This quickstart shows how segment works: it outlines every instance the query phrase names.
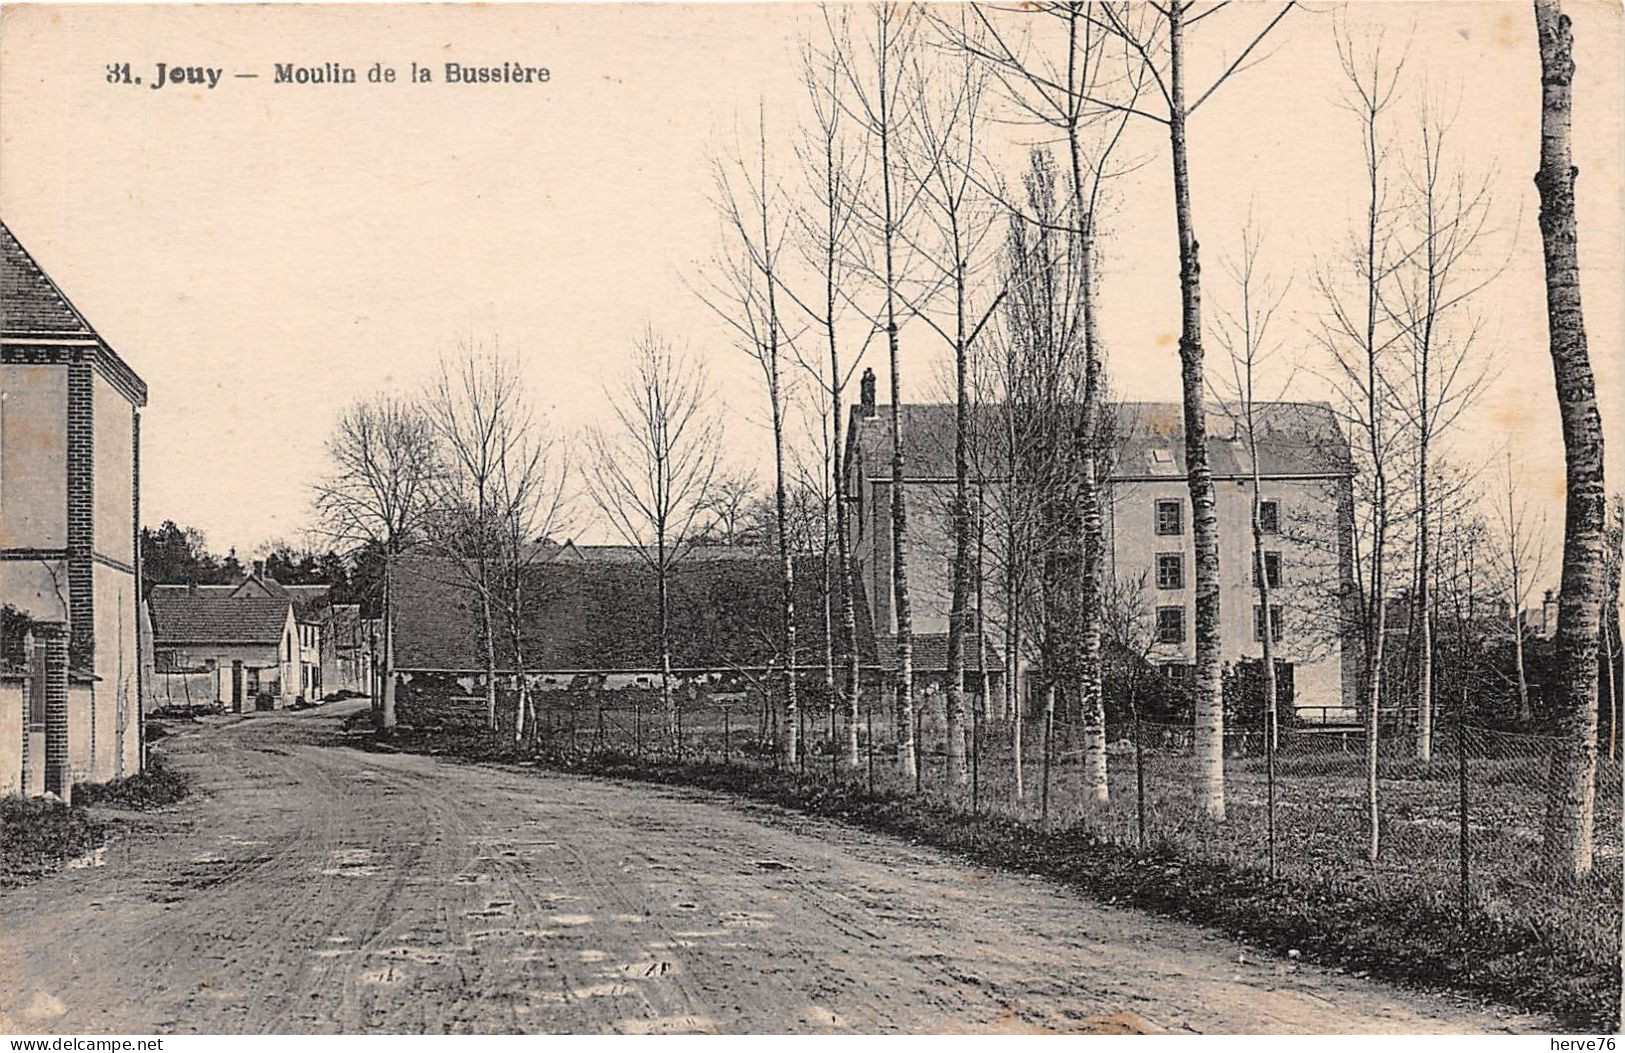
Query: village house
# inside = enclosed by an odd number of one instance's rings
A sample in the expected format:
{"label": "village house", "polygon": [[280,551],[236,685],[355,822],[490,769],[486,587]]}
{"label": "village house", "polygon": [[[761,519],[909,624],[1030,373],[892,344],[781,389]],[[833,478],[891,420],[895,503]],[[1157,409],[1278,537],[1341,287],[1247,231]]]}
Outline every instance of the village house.
{"label": "village house", "polygon": [[147,386],[80,313],[7,228],[0,222],[0,600],[29,631],[9,643],[0,663],[0,792],[51,793],[69,799],[74,784],[134,774],[143,764],[140,715],[139,596],[140,417],[147,400]]}
{"label": "village house", "polygon": [[155,585],[148,599],[155,658],[151,689],[154,705],[194,705],[219,702],[236,711],[254,708],[262,697],[275,709],[301,699],[315,703],[343,692],[362,693],[367,689],[372,647],[358,604],[332,604],[329,584],[283,585],[265,571],[264,561],[257,561],[242,582],[228,585]]}
{"label": "village house", "polygon": [[[1305,723],[1345,723],[1355,719],[1356,653],[1347,645],[1343,603],[1352,570],[1352,479],[1348,449],[1329,406],[1306,403],[1273,403],[1256,407],[1266,572],[1273,587],[1270,618],[1283,694]],[[1114,627],[1117,636],[1176,685],[1188,681],[1194,659],[1195,581],[1182,409],[1178,403],[1128,403],[1114,406],[1116,447],[1102,490],[1105,587],[1129,598],[1118,607],[1135,612],[1135,624]],[[908,564],[916,648],[933,655],[946,631],[951,600],[952,514],[955,408],[951,403],[903,406],[908,502]],[[873,373],[864,377],[847,436],[844,486],[855,574],[885,652],[897,627],[893,598],[890,503],[891,407],[876,405]],[[1227,664],[1259,659],[1265,618],[1257,603],[1251,526],[1253,475],[1245,434],[1219,406],[1208,413],[1209,455],[1216,490],[1220,540],[1222,656]],[[980,545],[981,582],[977,594],[988,641],[1003,641],[1002,577]],[[1000,456],[982,449],[972,486],[988,503],[1001,485]],[[973,642],[966,648],[971,667],[993,644]],[[1028,682],[1036,669],[1026,647],[1021,679]],[[984,425],[991,446],[998,440],[998,426]]]}

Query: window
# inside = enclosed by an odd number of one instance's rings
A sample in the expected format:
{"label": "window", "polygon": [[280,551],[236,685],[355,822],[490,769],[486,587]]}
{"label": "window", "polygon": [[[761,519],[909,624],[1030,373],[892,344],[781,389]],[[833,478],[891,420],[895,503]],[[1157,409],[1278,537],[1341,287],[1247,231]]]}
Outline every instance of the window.
{"label": "window", "polygon": [[1259,508],[1260,529],[1262,533],[1274,535],[1280,532],[1280,513],[1279,502],[1275,500],[1261,500]]}
{"label": "window", "polygon": [[[1265,551],[1263,555],[1265,573],[1270,588],[1276,588],[1281,585],[1282,577],[1282,556],[1280,552]],[[1257,565],[1255,561],[1254,566],[1253,582],[1255,589],[1259,586]]]}
{"label": "window", "polygon": [[[1277,642],[1281,641],[1283,637],[1281,606],[1277,605],[1270,605],[1270,618],[1272,629],[1272,639]],[[1263,607],[1255,604],[1254,613],[1254,639],[1262,641],[1263,637]]]}
{"label": "window", "polygon": [[1185,610],[1182,605],[1172,607],[1158,607],[1156,616],[1157,642],[1163,644],[1181,644],[1185,642]]}
{"label": "window", "polygon": [[1156,556],[1156,583],[1158,589],[1171,590],[1179,590],[1184,588],[1183,555],[1178,553],[1161,553]]}
{"label": "window", "polygon": [[1177,536],[1183,534],[1183,503],[1178,500],[1158,500],[1155,505],[1155,531],[1158,536]]}

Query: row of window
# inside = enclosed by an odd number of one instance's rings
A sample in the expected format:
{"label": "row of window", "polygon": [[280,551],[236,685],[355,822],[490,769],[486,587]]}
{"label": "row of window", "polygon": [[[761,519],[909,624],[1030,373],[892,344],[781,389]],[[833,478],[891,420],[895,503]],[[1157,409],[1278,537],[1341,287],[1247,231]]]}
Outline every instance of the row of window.
{"label": "row of window", "polygon": [[[1183,590],[1186,582],[1184,553],[1158,553],[1155,558],[1156,588],[1160,590]],[[1280,587],[1282,580],[1282,554],[1278,551],[1265,551],[1264,556],[1264,568],[1270,589]],[[1255,588],[1259,585],[1257,568],[1254,564],[1253,584]]]}
{"label": "row of window", "polygon": [[[1184,644],[1187,640],[1186,610],[1185,606],[1165,606],[1156,609],[1156,639],[1159,644]],[[1271,636],[1276,643],[1283,639],[1282,613],[1280,605],[1270,605]],[[1254,614],[1253,639],[1263,640],[1263,607],[1255,604]]]}
{"label": "row of window", "polygon": [[[1181,536],[1184,532],[1184,517],[1185,501],[1177,499],[1158,499],[1155,504],[1155,533],[1160,536]],[[1265,534],[1274,535],[1280,533],[1280,506],[1277,500],[1261,500],[1259,507],[1260,530]]]}

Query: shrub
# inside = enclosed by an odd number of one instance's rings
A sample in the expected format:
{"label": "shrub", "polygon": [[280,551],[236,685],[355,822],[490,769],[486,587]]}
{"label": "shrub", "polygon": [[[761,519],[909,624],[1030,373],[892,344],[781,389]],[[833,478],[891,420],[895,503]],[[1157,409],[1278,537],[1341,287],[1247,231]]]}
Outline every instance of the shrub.
{"label": "shrub", "polygon": [[12,795],[0,799],[0,883],[16,884],[39,875],[64,861],[78,856],[102,843],[107,833],[106,825],[81,809],[68,807],[53,798],[28,798]]}

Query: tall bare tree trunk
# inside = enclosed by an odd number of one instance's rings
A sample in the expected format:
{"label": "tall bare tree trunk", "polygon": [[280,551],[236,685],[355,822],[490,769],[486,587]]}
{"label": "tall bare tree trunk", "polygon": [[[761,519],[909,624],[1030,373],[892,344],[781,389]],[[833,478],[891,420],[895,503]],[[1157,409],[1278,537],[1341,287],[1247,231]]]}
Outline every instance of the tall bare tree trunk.
{"label": "tall bare tree trunk", "polygon": [[1571,140],[1573,63],[1571,25],[1558,0],[1534,0],[1542,72],[1540,165],[1535,180],[1539,193],[1550,347],[1563,431],[1566,472],[1565,533],[1556,643],[1559,668],[1556,704],[1563,738],[1554,748],[1549,774],[1544,842],[1544,864],[1550,880],[1576,880],[1588,874],[1592,867],[1597,755],[1598,634],[1604,595],[1604,541],[1606,514],[1602,429],[1581,304]]}
{"label": "tall bare tree trunk", "polygon": [[956,311],[955,370],[956,395],[955,416],[955,488],[952,513],[954,545],[947,653],[947,682],[945,723],[947,779],[953,785],[963,784],[967,779],[964,730],[965,698],[965,642],[971,597],[971,516],[969,488],[969,374],[966,310],[966,271],[961,257],[955,276]]}
{"label": "tall bare tree trunk", "polygon": [[[844,386],[835,328],[832,324],[828,329],[831,370],[832,470],[835,487],[835,504],[837,567],[845,676],[845,723],[844,752],[847,766],[856,769],[860,764],[859,720],[861,684],[856,629],[856,612],[853,589],[843,441]],[[826,288],[829,317],[833,318],[837,293],[833,281],[829,281]]]}
{"label": "tall bare tree trunk", "polygon": [[1191,498],[1195,577],[1195,682],[1193,747],[1197,766],[1195,792],[1197,808],[1213,820],[1225,819],[1220,577],[1216,499],[1206,440],[1199,248],[1192,216],[1188,168],[1184,76],[1184,7],[1176,2],[1167,8],[1169,63],[1169,122],[1176,220],[1179,240],[1182,331],[1179,343],[1188,488]]}
{"label": "tall bare tree trunk", "polygon": [[902,422],[899,332],[896,316],[895,225],[892,160],[892,102],[889,75],[890,26],[882,15],[878,71],[879,137],[883,206],[883,239],[886,326],[891,407],[891,474],[890,499],[892,576],[896,624],[896,649],[898,666],[896,678],[900,770],[905,779],[915,779],[917,761],[914,728],[913,623],[907,561],[909,549],[907,507],[905,488],[905,451]]}
{"label": "tall bare tree trunk", "polygon": [[395,553],[386,545],[385,565],[384,602],[383,681],[381,695],[380,734],[387,737],[396,726],[396,675],[395,671],[393,574]]}

